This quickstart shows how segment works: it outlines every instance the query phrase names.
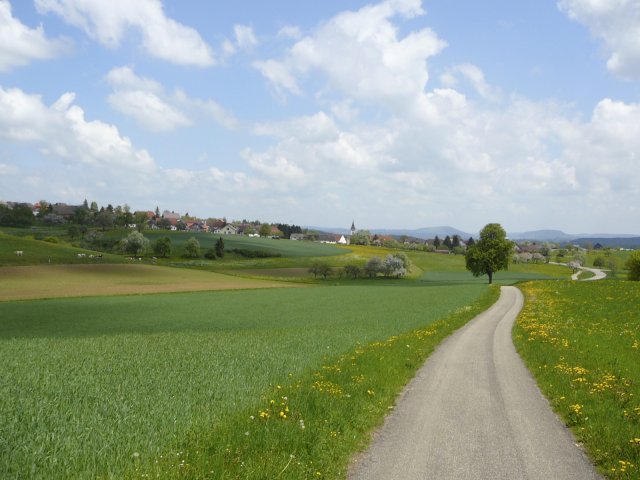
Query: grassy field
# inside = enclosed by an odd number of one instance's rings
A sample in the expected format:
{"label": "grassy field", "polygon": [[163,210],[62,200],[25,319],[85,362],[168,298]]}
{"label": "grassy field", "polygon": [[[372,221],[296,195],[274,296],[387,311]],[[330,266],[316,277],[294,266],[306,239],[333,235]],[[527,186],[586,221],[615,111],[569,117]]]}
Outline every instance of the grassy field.
{"label": "grassy field", "polygon": [[114,295],[130,295],[154,293],[264,288],[289,287],[293,285],[282,282],[259,281],[245,278],[187,269],[175,269],[151,265],[91,264],[89,265],[58,265],[7,267],[0,269],[1,278],[0,301],[51,298]]}
{"label": "grassy field", "polygon": [[[125,262],[124,258],[117,255],[103,254],[102,259],[90,259],[88,255],[99,253],[92,251],[69,246],[64,244],[59,244],[51,243],[26,237],[21,237],[0,233],[0,266],[44,265],[53,264],[80,264]],[[23,251],[23,256],[16,256],[14,251]],[[78,254],[84,254],[88,256],[79,259]]]}
{"label": "grassy field", "polygon": [[526,297],[525,307],[518,320],[514,332],[514,339],[518,350],[537,379],[539,386],[554,408],[572,429],[575,435],[604,474],[615,479],[640,479],[640,284],[636,282],[614,281],[586,282],[553,282],[529,282],[521,287]]}
{"label": "grassy field", "polygon": [[[483,284],[448,287],[414,288],[402,287],[331,287],[28,301],[0,303],[0,459],[0,478],[122,478],[147,473],[178,477],[188,469],[188,478],[274,478],[290,462],[281,478],[309,478],[319,472],[327,478],[341,477],[352,450],[367,441],[367,433],[382,417],[398,391],[440,339],[494,299]],[[436,321],[456,311],[454,316],[434,327]],[[396,336],[419,328],[405,338]],[[483,303],[471,307],[482,296]]]}

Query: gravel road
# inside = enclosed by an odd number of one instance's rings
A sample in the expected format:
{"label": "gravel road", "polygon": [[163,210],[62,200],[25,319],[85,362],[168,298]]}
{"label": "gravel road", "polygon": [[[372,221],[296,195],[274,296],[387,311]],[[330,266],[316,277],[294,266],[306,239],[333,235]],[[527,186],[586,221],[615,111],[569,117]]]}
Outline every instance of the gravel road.
{"label": "gravel road", "polygon": [[399,399],[396,407],[374,439],[370,449],[354,459],[349,474],[349,480],[482,479],[559,479],[584,480],[601,478],[575,441],[570,432],[553,413],[514,348],[511,337],[512,325],[523,304],[522,294],[516,287],[502,287],[500,299],[496,304],[446,340],[427,361]]}

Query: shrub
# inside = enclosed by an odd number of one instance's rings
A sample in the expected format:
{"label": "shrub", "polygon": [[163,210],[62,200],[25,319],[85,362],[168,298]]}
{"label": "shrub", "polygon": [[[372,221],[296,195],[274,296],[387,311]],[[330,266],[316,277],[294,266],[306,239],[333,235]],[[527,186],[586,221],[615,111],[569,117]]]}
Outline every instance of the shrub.
{"label": "shrub", "polygon": [[628,259],[625,265],[628,270],[628,279],[632,281],[640,281],[640,250],[632,252],[631,256]]}
{"label": "shrub", "polygon": [[56,244],[59,243],[59,239],[57,237],[53,236],[48,236],[42,239],[45,242]]}
{"label": "shrub", "polygon": [[605,265],[605,260],[603,257],[599,256],[594,259],[593,264],[594,267],[604,267]]}
{"label": "shrub", "polygon": [[214,248],[210,248],[205,252],[204,257],[211,260],[215,260],[216,258],[216,251]]}
{"label": "shrub", "polygon": [[185,242],[184,251],[184,256],[190,258],[196,258],[200,256],[200,245],[198,241],[195,237],[191,237]]}

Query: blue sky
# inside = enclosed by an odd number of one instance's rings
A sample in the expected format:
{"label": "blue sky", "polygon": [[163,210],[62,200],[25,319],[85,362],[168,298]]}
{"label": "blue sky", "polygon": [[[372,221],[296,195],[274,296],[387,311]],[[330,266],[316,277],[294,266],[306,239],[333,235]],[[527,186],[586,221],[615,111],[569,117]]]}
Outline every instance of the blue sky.
{"label": "blue sky", "polygon": [[109,203],[130,205],[134,209],[168,209],[196,215],[326,226],[349,226],[353,218],[361,228],[414,228],[448,224],[473,233],[489,222],[500,222],[509,232],[553,227],[574,233],[640,233],[640,0],[475,1],[467,0],[434,1],[418,0],[293,2],[287,1],[112,0],[108,2],[77,0],[0,0],[0,200]]}

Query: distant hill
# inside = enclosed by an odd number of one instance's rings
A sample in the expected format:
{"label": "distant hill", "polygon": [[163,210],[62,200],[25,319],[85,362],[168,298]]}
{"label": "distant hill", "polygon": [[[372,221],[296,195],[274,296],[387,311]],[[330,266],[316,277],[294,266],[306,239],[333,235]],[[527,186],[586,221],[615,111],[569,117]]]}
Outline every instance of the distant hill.
{"label": "distant hill", "polygon": [[512,240],[523,240],[540,241],[561,242],[572,241],[576,236],[564,232],[559,230],[535,230],[537,231],[519,232],[509,232],[508,237]]}
{"label": "distant hill", "polygon": [[573,239],[571,243],[586,247],[588,244],[592,246],[599,244],[605,247],[635,249],[640,249],[640,237],[599,237],[590,237],[588,238],[581,238]]}
{"label": "distant hill", "polygon": [[410,230],[408,229],[375,229],[371,230],[372,233],[376,233],[382,235],[415,237],[423,240],[435,238],[437,236],[443,239],[448,235],[450,236],[457,235],[463,240],[467,240],[469,237],[473,236],[477,237],[477,234],[473,235],[450,226],[439,226],[437,227],[428,227]]}
{"label": "distant hill", "polygon": [[[459,235],[462,240],[466,240],[472,236],[477,237],[477,234],[470,234],[449,226],[440,226],[438,227],[428,227],[417,229],[386,229],[382,228],[370,229],[371,234],[386,235],[396,237],[407,236],[425,240],[434,238],[436,235],[443,239],[447,236]],[[341,234],[351,234],[349,228],[329,227],[306,226],[305,228],[322,232]]]}
{"label": "distant hill", "polygon": [[[508,232],[508,238],[517,241],[530,240],[528,241],[565,243],[569,242],[583,245],[589,243],[594,244],[599,243],[604,246],[616,246],[624,248],[640,248],[640,236],[636,235],[622,234],[569,234],[559,230],[548,229],[522,232]],[[372,234],[387,235],[395,237],[407,236],[425,240],[434,238],[437,234],[442,240],[447,236],[459,235],[462,240],[466,240],[470,237],[478,238],[478,232],[472,234],[449,226],[438,226],[436,227],[427,227],[416,229],[392,229],[378,228],[369,230]],[[322,232],[340,234],[350,234],[349,228],[308,226],[304,228]]]}

